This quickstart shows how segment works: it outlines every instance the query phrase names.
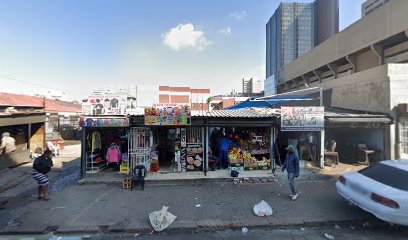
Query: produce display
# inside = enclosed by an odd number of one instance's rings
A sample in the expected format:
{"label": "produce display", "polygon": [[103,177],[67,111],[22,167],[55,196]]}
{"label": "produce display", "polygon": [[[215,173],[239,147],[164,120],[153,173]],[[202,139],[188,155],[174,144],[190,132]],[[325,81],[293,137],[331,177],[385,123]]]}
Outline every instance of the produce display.
{"label": "produce display", "polygon": [[[240,149],[242,148],[236,147],[232,147],[229,152],[229,156],[230,166],[232,168],[243,166],[245,170],[265,170],[270,169],[271,164],[271,160],[264,157],[260,160],[258,160],[255,156],[250,153],[250,151],[244,151]],[[193,159],[190,160],[193,161]]]}

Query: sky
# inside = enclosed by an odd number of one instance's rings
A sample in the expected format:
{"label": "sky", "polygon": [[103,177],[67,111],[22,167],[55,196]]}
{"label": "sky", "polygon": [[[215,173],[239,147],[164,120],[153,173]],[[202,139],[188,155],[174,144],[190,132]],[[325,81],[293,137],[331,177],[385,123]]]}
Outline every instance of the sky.
{"label": "sky", "polygon": [[[39,0],[35,1],[19,0],[0,0],[0,92],[9,92],[30,94],[45,92],[50,89],[66,93],[69,98],[80,99],[88,95],[91,90],[108,86],[116,88],[138,85],[139,91],[145,92],[145,98],[155,94],[158,85],[187,86],[198,88],[211,88],[212,95],[228,93],[233,89],[240,91],[242,78],[265,79],[265,25],[281,1],[273,0],[148,0]],[[340,30],[345,28],[360,18],[362,0],[340,0]]]}

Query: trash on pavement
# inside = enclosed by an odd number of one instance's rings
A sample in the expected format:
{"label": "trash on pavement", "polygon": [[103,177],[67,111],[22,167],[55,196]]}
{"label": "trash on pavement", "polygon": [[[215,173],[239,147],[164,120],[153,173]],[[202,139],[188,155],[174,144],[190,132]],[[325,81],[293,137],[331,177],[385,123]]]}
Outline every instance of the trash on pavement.
{"label": "trash on pavement", "polygon": [[271,207],[268,203],[263,200],[262,201],[254,206],[253,210],[255,214],[256,215],[261,217],[264,216],[268,216],[272,215],[273,211]]}
{"label": "trash on pavement", "polygon": [[242,233],[244,234],[248,233],[248,228],[244,227],[242,229]]}
{"label": "trash on pavement", "polygon": [[339,225],[335,224],[334,227],[336,229],[341,229],[341,227]]}
{"label": "trash on pavement", "polygon": [[324,235],[327,239],[332,240],[336,239],[335,238],[335,237],[327,233],[324,234]]}
{"label": "trash on pavement", "polygon": [[200,204],[196,204],[195,207],[198,208],[203,206]]}
{"label": "trash on pavement", "polygon": [[167,206],[163,206],[161,210],[150,213],[149,216],[150,222],[154,230],[154,231],[159,232],[163,230],[169,226],[170,224],[174,222],[177,217],[174,215],[168,212],[168,208]]}
{"label": "trash on pavement", "polygon": [[301,231],[305,231],[305,228],[301,227],[303,228],[300,228]]}

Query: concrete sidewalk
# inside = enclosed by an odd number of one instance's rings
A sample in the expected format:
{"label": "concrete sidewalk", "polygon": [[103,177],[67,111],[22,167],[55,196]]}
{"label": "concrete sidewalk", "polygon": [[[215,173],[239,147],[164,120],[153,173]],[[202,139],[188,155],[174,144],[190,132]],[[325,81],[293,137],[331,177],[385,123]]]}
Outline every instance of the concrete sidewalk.
{"label": "concrete sidewalk", "polygon": [[[179,186],[155,186],[147,185],[145,191],[131,191],[121,189],[119,185],[75,185],[67,188],[61,192],[52,195],[49,202],[35,201],[19,209],[8,209],[0,210],[0,215],[4,224],[0,226],[2,234],[29,233],[41,233],[49,231],[55,231],[59,233],[77,233],[106,231],[147,232],[151,230],[148,218],[150,212],[161,209],[163,205],[169,206],[169,211],[177,216],[177,220],[165,231],[194,230],[213,230],[222,228],[259,227],[269,226],[273,228],[286,227],[311,226],[339,222],[355,222],[376,221],[371,215],[355,207],[351,206],[337,194],[333,181],[298,181],[298,186],[301,193],[297,201],[288,200],[288,189],[286,181],[277,180],[279,182],[252,184],[238,184],[226,183]],[[266,217],[258,217],[253,214],[253,206],[263,199],[272,206],[274,212],[272,216]],[[198,203],[202,207],[195,207]]]}
{"label": "concrete sidewalk", "polygon": [[[32,178],[31,171],[32,173],[32,162],[9,169],[4,169],[0,171],[0,207],[16,198],[20,198],[22,195],[37,189],[37,183]],[[79,177],[80,161],[80,144],[66,146],[61,152],[60,156],[53,158],[54,166],[48,175],[51,182],[56,182],[63,176],[77,171]]]}

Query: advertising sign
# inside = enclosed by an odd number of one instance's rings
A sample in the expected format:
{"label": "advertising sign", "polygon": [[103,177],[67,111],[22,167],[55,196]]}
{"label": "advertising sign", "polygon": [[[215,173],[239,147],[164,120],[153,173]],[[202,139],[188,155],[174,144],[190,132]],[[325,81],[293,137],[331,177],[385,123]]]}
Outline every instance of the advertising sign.
{"label": "advertising sign", "polygon": [[158,125],[162,126],[175,125],[191,125],[191,109],[189,105],[165,104],[155,104],[154,107],[145,108],[145,125]]}
{"label": "advertising sign", "polygon": [[89,117],[85,118],[80,118],[79,123],[80,126],[83,127],[125,127],[129,126],[129,122],[127,118],[94,118]]}
{"label": "advertising sign", "polygon": [[281,107],[281,131],[320,131],[324,129],[324,107]]}
{"label": "advertising sign", "polygon": [[131,98],[128,100],[127,96],[123,95],[124,96],[118,95],[93,95],[95,96],[90,96],[82,101],[82,114],[85,115],[122,115],[126,114],[126,109],[134,107],[133,99]]}

